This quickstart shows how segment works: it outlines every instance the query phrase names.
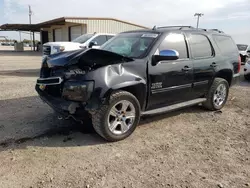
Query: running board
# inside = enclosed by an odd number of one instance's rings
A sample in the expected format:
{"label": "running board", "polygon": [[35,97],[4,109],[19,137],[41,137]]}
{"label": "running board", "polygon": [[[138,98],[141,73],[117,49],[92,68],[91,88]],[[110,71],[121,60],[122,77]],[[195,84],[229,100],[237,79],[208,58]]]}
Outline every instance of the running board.
{"label": "running board", "polygon": [[206,101],[206,98],[199,98],[197,99],[188,101],[176,104],[173,105],[160,108],[148,111],[142,112],[142,116],[147,115],[151,115],[167,112],[171,111],[185,107],[192,106],[196,104],[198,104]]}

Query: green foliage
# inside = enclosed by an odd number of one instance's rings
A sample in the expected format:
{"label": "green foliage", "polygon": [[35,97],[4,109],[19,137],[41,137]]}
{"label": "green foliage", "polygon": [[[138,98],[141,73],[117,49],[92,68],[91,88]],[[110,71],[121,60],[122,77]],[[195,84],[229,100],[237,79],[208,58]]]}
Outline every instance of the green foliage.
{"label": "green foliage", "polygon": [[[24,38],[23,43],[27,43],[28,44],[33,43],[33,41],[26,39],[25,40]],[[36,45],[39,41],[37,40],[35,40]]]}

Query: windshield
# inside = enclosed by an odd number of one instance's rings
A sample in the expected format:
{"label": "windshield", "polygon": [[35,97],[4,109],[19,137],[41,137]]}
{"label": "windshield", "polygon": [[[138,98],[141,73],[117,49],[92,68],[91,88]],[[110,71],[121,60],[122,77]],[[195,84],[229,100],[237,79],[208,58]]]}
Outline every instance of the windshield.
{"label": "windshield", "polygon": [[71,41],[74,42],[81,43],[81,44],[85,42],[93,36],[95,35],[93,34],[85,34],[81,36],[80,36],[73,40]]}
{"label": "windshield", "polygon": [[110,51],[127,57],[134,58],[138,58],[144,56],[151,45],[156,39],[158,36],[158,34],[152,33],[123,33],[116,36],[102,46],[101,47],[102,50]]}
{"label": "windshield", "polygon": [[245,45],[237,45],[239,51],[243,51],[247,50],[247,47],[249,46]]}

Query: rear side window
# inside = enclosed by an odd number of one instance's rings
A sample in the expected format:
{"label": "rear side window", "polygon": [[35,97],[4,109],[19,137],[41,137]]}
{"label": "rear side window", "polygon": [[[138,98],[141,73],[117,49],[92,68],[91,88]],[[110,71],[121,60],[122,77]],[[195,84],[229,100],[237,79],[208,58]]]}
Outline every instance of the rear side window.
{"label": "rear side window", "polygon": [[238,50],[236,45],[232,39],[232,38],[228,36],[218,35],[213,35],[213,37],[222,54],[227,56],[229,55],[231,56],[233,54],[238,53]]}
{"label": "rear side window", "polygon": [[100,35],[98,36],[91,41],[93,41],[97,42],[98,47],[99,46],[105,43],[107,40],[105,35]]}
{"label": "rear side window", "polygon": [[175,50],[179,52],[179,59],[184,59],[188,58],[187,47],[184,36],[185,35],[181,34],[172,33],[166,36],[166,37],[160,45],[159,48],[160,52],[162,50],[170,49]]}
{"label": "rear side window", "polygon": [[190,38],[190,43],[192,51],[193,57],[196,58],[209,58],[213,56],[213,50],[209,40],[205,35],[199,34],[192,34]]}

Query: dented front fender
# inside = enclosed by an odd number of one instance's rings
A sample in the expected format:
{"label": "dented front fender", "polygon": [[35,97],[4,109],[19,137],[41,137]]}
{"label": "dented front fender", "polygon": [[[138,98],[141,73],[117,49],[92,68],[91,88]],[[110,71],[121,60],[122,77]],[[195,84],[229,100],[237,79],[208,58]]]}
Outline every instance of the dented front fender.
{"label": "dented front fender", "polygon": [[[62,83],[63,86],[69,80],[71,84],[77,82],[93,82],[94,84],[93,90],[91,90],[91,94],[86,94],[86,96],[90,96],[86,102],[86,109],[94,109],[99,108],[100,104],[104,103],[109,96],[112,91],[122,89],[126,90],[129,86],[129,91],[135,95],[138,93],[144,93],[137,96],[139,101],[146,101],[147,85],[147,59],[134,59],[127,57],[111,52],[102,50],[92,49],[86,50],[80,50],[69,52],[59,54],[50,56],[43,64],[41,72],[43,72],[44,77],[54,76],[50,73],[65,77],[65,83]],[[140,85],[139,87],[135,87],[131,88],[130,86],[138,86],[136,85]],[[73,95],[71,90],[69,94]],[[79,98],[77,95],[77,101]],[[68,88],[71,89],[71,86]]]}
{"label": "dented front fender", "polygon": [[[94,90],[92,94],[91,98],[88,102],[87,108],[89,109],[98,108],[100,104],[104,103],[109,96],[110,93],[115,90],[123,89],[129,86],[135,86],[139,84],[144,87],[136,87],[133,89],[138,90],[133,92],[138,93],[143,92],[146,98],[147,86],[147,78],[146,74],[147,68],[147,62],[142,60],[136,61],[124,63],[105,66],[90,72],[85,75],[85,80],[94,80],[95,84]],[[144,98],[143,101],[147,101]],[[140,100],[142,99],[137,99]]]}

